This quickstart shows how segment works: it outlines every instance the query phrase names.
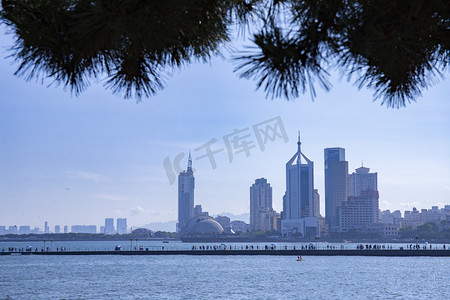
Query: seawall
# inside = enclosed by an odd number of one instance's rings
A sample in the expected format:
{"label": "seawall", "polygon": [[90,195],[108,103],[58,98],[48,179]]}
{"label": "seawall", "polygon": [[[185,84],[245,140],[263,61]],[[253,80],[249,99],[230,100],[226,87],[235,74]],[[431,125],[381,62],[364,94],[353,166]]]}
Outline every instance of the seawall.
{"label": "seawall", "polygon": [[110,250],[106,251],[59,251],[37,252],[0,252],[0,255],[87,255],[239,255],[243,256],[256,255],[296,256],[300,255],[303,256],[374,256],[397,257],[417,257],[421,256],[436,257],[450,257],[450,250],[412,250],[408,249],[404,250],[393,249],[359,250],[355,249],[335,250],[254,250],[221,250],[166,250],[132,251],[123,250],[119,251]]}

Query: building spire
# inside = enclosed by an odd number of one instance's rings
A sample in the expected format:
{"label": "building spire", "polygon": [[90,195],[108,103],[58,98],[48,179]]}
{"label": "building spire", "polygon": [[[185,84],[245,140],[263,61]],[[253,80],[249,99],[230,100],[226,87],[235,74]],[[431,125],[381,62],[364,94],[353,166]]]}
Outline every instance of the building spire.
{"label": "building spire", "polygon": [[301,148],[300,133],[300,129],[298,132],[298,144],[297,142],[298,148],[297,155],[298,155],[297,159],[297,163],[300,164],[301,160]]}
{"label": "building spire", "polygon": [[189,150],[188,165],[188,171],[192,171],[192,159],[190,150]]}

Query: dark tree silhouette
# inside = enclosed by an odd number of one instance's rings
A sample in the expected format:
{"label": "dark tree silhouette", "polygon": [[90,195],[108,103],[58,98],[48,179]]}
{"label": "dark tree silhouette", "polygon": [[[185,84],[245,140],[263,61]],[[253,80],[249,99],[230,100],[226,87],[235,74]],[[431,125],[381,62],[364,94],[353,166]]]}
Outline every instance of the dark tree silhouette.
{"label": "dark tree silhouette", "polygon": [[243,1],[173,0],[156,1],[148,0],[99,0],[95,1],[79,0],[2,0],[2,20],[13,32],[16,39],[12,54],[20,64],[16,74],[28,79],[40,76],[49,77],[70,88],[76,95],[84,90],[92,77],[97,78],[106,75],[108,79],[106,85],[115,92],[124,92],[124,97],[131,97],[134,90],[137,97],[153,95],[163,87],[164,79],[173,67],[178,67],[196,60],[207,60],[218,52],[220,47],[230,40],[230,25],[234,23],[245,23],[252,6]]}
{"label": "dark tree silhouette", "polygon": [[400,107],[420,96],[422,90],[430,85],[437,76],[442,76],[449,64],[450,28],[450,9],[449,2],[444,0],[375,0],[341,1],[336,0],[322,1],[318,0],[300,1],[273,1],[261,30],[254,35],[253,41],[257,49],[256,53],[237,58],[242,61],[237,70],[241,71],[241,77],[258,79],[258,87],[263,86],[269,95],[291,97],[297,97],[299,92],[304,93],[308,88],[314,96],[314,81],[318,80],[321,85],[329,89],[327,68],[337,67],[342,73],[355,80],[356,85],[360,88],[366,86],[375,90],[374,99],[383,98],[383,103],[391,107]]}
{"label": "dark tree silhouette", "polygon": [[28,79],[41,76],[53,78],[56,83],[69,87],[77,94],[86,88],[91,78],[107,77],[106,86],[127,97],[151,96],[164,86],[164,80],[172,70],[196,60],[207,61],[227,45],[231,38],[231,26],[238,25],[240,29],[251,30],[253,46],[249,51],[236,54],[237,70],[241,77],[256,79],[258,88],[263,86],[268,96],[292,98],[309,91],[314,98],[316,83],[329,90],[328,70],[337,68],[360,88],[367,87],[374,90],[374,100],[382,97],[382,103],[390,107],[401,107],[421,96],[422,91],[445,74],[448,68],[450,43],[450,6],[446,0],[309,0],[305,1],[283,0],[264,1],[260,0],[167,0],[163,1],[141,0],[46,0],[2,0],[1,21],[10,28],[16,39],[12,56],[20,63],[16,74]]}

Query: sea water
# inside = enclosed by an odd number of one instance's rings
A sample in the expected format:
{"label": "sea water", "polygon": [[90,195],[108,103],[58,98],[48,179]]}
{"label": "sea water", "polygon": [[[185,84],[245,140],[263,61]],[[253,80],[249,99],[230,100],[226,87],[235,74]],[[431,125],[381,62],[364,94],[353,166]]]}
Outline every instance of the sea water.
{"label": "sea water", "polygon": [[[282,256],[189,256],[185,255],[169,256],[44,256],[31,255],[12,256],[0,256],[0,299],[200,299],[448,299],[450,292],[450,257],[335,257],[303,256],[305,261],[296,262],[296,257]],[[85,251],[113,246],[118,242],[65,242],[70,247],[87,247]],[[170,242],[166,247],[191,247],[178,242]],[[13,243],[1,242],[0,251],[4,246]],[[164,244],[148,243],[149,247]]]}

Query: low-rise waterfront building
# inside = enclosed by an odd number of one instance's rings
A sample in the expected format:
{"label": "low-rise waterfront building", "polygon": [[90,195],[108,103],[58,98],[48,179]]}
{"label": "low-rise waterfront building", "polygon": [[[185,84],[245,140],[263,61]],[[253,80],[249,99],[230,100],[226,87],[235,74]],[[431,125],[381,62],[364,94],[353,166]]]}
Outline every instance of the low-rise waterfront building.
{"label": "low-rise waterfront building", "polygon": [[72,226],[71,227],[71,232],[74,233],[81,233],[96,234],[97,232],[97,226],[95,225],[74,225]]}
{"label": "low-rise waterfront building", "polygon": [[207,215],[208,217],[209,213],[207,211],[203,211],[202,206],[202,205],[198,204],[200,205],[195,205],[194,210],[194,216]]}
{"label": "low-rise waterfront building", "polygon": [[31,232],[31,227],[29,226],[19,226],[19,229],[17,233],[20,234],[30,234]]}
{"label": "low-rise waterfront building", "polygon": [[245,222],[240,220],[234,220],[230,222],[231,227],[234,232],[244,232],[242,233],[250,232],[251,230],[251,226]]}
{"label": "low-rise waterfront building", "polygon": [[341,232],[346,232],[355,229],[364,230],[368,225],[372,224],[379,223],[379,196],[377,191],[371,190],[366,191],[362,191],[360,196],[352,196],[348,197],[348,201],[342,206],[338,209],[339,215],[339,220]]}
{"label": "low-rise waterfront building", "polygon": [[12,226],[9,226],[8,229],[8,234],[16,234],[18,233],[18,229],[16,225]]}
{"label": "low-rise waterfront building", "polygon": [[375,236],[379,236],[383,238],[389,239],[390,238],[397,238],[400,226],[400,224],[375,223],[374,223],[366,225],[363,231],[371,233],[375,235]]}
{"label": "low-rise waterfront building", "polygon": [[225,229],[231,227],[231,221],[229,217],[225,216],[220,216],[220,215],[215,218],[215,219],[222,227],[225,231]]}
{"label": "low-rise waterfront building", "polygon": [[[411,211],[405,211],[403,220],[402,221],[401,227],[411,227],[414,229],[426,223],[434,223],[438,224],[442,221],[448,220],[447,219],[447,212],[446,208],[439,210],[437,206],[433,206],[432,209],[421,209],[421,212],[415,208]],[[449,211],[448,216],[450,216],[450,212]]]}
{"label": "low-rise waterfront building", "polygon": [[390,210],[385,210],[380,213],[380,222],[386,224],[396,224],[400,225],[402,221],[402,216],[400,211],[399,210],[393,211],[395,212],[390,212]]}

